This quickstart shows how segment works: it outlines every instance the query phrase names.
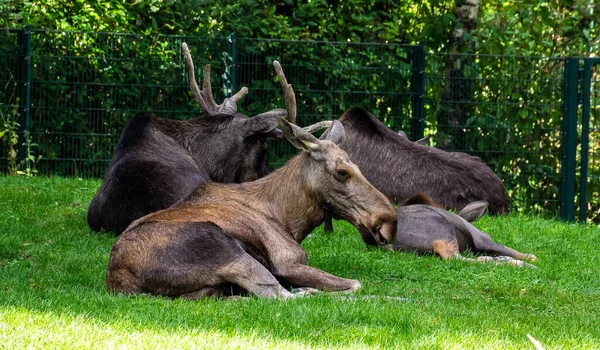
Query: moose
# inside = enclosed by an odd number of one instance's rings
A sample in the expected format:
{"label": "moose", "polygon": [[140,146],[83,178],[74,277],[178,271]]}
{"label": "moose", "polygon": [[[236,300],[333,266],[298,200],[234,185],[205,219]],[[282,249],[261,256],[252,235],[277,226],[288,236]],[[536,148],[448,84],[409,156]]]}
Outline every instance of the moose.
{"label": "moose", "polygon": [[[219,105],[215,102],[212,92],[210,78],[210,65],[205,65],[202,91],[198,86],[195,77],[193,61],[187,43],[182,43],[182,50],[185,57],[187,73],[193,95],[202,107],[203,115],[189,120],[171,120],[160,118],[148,113],[137,113],[126,125],[119,140],[101,186],[91,202],[87,216],[89,225],[94,231],[106,230],[119,234],[136,219],[153,212],[169,207],[188,194],[199,184],[209,180],[223,183],[252,181],[266,175],[270,170],[267,163],[267,141],[271,138],[282,138],[282,132],[277,127],[277,117],[287,116],[291,122],[295,123],[295,114],[291,115],[288,111],[295,112],[295,98],[286,98],[286,103],[294,103],[285,109],[275,109],[255,116],[251,118],[237,111],[237,103],[249,90],[245,87]],[[285,95],[292,93],[279,63],[273,62]]]}
{"label": "moose", "polygon": [[344,126],[347,138],[340,145],[361,170],[367,180],[388,197],[392,202],[400,204],[418,193],[424,193],[448,209],[460,210],[473,201],[486,200],[489,204],[490,214],[503,214],[508,212],[508,202],[504,185],[495,173],[478,158],[461,152],[448,152],[422,144],[425,140],[418,142],[411,142],[405,135],[396,133],[385,126],[374,116],[362,108],[354,107],[343,113],[339,120]]}
{"label": "moose", "polygon": [[[489,204],[484,201],[475,201],[464,207],[457,215],[442,208],[429,197],[423,194],[418,194],[411,198],[402,206],[396,208],[397,220],[397,234],[394,242],[385,247],[390,250],[399,250],[421,254],[434,253],[443,259],[453,258],[467,261],[505,263],[521,267],[533,267],[523,260],[535,261],[538,259],[532,254],[524,254],[493,241],[489,235],[481,231],[471,224],[485,214]],[[481,256],[475,259],[463,257],[460,253],[468,249],[475,253],[484,253],[492,256]]]}
{"label": "moose", "polygon": [[294,146],[303,151],[274,172],[258,180],[239,184],[229,183],[203,182],[186,197],[171,207],[145,216],[133,222],[112,246],[106,277],[107,287],[114,292],[128,294],[147,293],[175,298],[195,299],[208,296],[227,297],[242,290],[265,298],[288,298],[298,296],[284,288],[283,284],[307,289],[311,291],[355,291],[361,287],[360,281],[341,278],[307,265],[307,254],[300,244],[307,235],[324,220],[325,214],[348,221],[358,228],[363,240],[372,244],[385,245],[394,241],[396,233],[396,214],[389,199],[368,182],[343,150],[337,146],[344,137],[344,127],[337,121],[332,121],[322,139],[278,116],[285,138]]}

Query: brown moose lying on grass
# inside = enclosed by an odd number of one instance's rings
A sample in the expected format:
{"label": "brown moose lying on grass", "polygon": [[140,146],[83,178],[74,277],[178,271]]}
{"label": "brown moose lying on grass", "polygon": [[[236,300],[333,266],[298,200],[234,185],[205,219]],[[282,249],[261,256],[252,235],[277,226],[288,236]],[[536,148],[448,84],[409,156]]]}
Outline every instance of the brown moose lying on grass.
{"label": "brown moose lying on grass", "polygon": [[[473,202],[463,208],[458,215],[443,209],[429,197],[422,193],[408,200],[403,206],[396,208],[397,220],[397,234],[394,242],[385,246],[386,249],[414,252],[421,254],[434,253],[438,255],[443,259],[457,259],[476,262],[487,262],[501,264],[509,264],[521,267],[535,267],[522,260],[537,261],[536,257],[532,254],[524,254],[506,246],[495,243],[489,235],[481,231],[471,224],[482,216],[487,211],[488,203],[484,201]],[[474,253],[488,254],[492,256],[481,256],[475,259],[463,257],[460,253],[470,249]]]}
{"label": "brown moose lying on grass", "polygon": [[343,126],[337,121],[333,121],[323,140],[319,140],[308,132],[279,117],[285,137],[296,147],[305,151],[288,161],[282,168],[259,180],[240,184],[203,183],[188,196],[170,208],[148,215],[132,223],[114,244],[111,251],[106,278],[109,290],[121,293],[142,293],[194,299],[206,296],[226,296],[236,292],[237,285],[257,296],[286,298],[297,296],[284,288],[281,283],[312,289],[335,291],[355,291],[361,287],[359,281],[338,277],[307,265],[307,255],[300,243],[317,226],[322,223],[326,212],[334,217],[346,220],[356,226],[365,242],[382,245],[393,242],[396,234],[396,214],[389,200],[363,177],[359,169],[337,145],[344,137]]}

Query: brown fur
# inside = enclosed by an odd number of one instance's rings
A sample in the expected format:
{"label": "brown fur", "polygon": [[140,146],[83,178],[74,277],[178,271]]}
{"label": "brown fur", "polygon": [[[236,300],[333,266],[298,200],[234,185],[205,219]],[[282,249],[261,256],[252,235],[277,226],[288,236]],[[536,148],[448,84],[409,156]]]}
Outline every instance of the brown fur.
{"label": "brown fur", "polygon": [[432,243],[433,247],[433,251],[444,260],[452,258],[459,254],[459,250],[456,242],[451,241],[439,240],[434,240]]}
{"label": "brown fur", "polygon": [[[112,291],[126,293],[148,293],[177,297],[195,298],[238,287],[262,297],[291,297],[290,293],[281,286],[278,280],[294,286],[331,290],[353,291],[361,287],[358,281],[340,278],[306,265],[307,255],[300,243],[322,220],[326,211],[357,226],[364,240],[373,243],[385,244],[394,240],[396,229],[396,215],[388,199],[367,182],[358,169],[335,143],[329,140],[320,141],[296,126],[280,120],[287,138],[297,147],[307,151],[290,160],[286,165],[268,176],[253,182],[238,184],[223,184],[208,182],[200,185],[188,196],[170,208],[150,214],[132,223],[112,247],[107,274],[107,285]],[[336,132],[331,131],[332,139],[336,139]],[[341,128],[341,124],[334,122],[335,126]]]}
{"label": "brown fur", "polygon": [[407,200],[403,203],[402,202],[402,206],[409,205],[419,204],[428,205],[440,208],[444,208],[442,207],[444,206],[436,202],[430,197],[423,193],[418,193],[417,195],[413,196]]}

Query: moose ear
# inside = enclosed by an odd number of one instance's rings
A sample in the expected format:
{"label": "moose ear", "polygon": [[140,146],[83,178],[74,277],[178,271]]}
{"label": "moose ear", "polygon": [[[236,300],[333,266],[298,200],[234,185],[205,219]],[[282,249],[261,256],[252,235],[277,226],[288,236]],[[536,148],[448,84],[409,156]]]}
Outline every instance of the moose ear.
{"label": "moose ear", "polygon": [[278,125],[277,118],[281,117],[285,117],[287,115],[287,111],[283,109],[276,109],[260,114],[248,119],[244,124],[245,136],[246,137],[259,133],[269,133],[276,129]]}
{"label": "moose ear", "polygon": [[321,151],[321,143],[318,139],[308,132],[297,126],[289,122],[285,119],[281,117],[277,117],[278,120],[284,134],[284,135],[293,146],[301,150],[305,150],[311,152]]}
{"label": "moose ear", "polygon": [[341,122],[334,120],[329,128],[321,135],[320,139],[325,140],[329,140],[337,144],[342,143],[345,139],[345,130]]}
{"label": "moose ear", "polygon": [[487,201],[477,201],[470,203],[463,208],[463,209],[457,214],[468,222],[473,222],[477,220],[484,215],[487,210],[488,206],[489,205]]}
{"label": "moose ear", "polygon": [[428,135],[416,141],[415,142],[415,143],[423,145],[428,145],[428,143],[431,137],[431,135]]}

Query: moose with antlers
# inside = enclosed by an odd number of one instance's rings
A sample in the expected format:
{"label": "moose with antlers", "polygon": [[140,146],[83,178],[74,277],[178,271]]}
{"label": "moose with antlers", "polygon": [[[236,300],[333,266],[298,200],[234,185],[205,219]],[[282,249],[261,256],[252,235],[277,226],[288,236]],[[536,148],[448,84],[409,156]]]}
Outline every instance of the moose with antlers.
{"label": "moose with antlers", "polygon": [[[282,138],[282,132],[277,127],[277,117],[286,117],[286,109],[274,109],[251,118],[237,111],[237,102],[248,92],[245,87],[233,96],[224,100],[222,104],[217,104],[213,98],[210,80],[210,65],[205,65],[202,91],[198,86],[195,78],[193,61],[187,45],[183,42],[182,49],[185,58],[188,77],[193,95],[202,107],[203,115],[190,120],[171,120],[160,118],[148,113],[138,113],[126,125],[112,157],[101,186],[92,201],[88,210],[88,224],[95,231],[105,230],[119,234],[135,220],[145,215],[170,206],[185,196],[200,183],[210,181],[225,183],[251,181],[259,178],[270,172],[267,162],[267,139],[272,138]],[[276,67],[282,84],[287,84],[280,67]],[[288,115],[290,121],[295,123],[295,115]]]}
{"label": "moose with antlers", "polygon": [[307,265],[307,255],[300,244],[309,233],[324,220],[325,214],[348,221],[355,225],[366,243],[384,245],[395,240],[397,217],[390,201],[367,181],[345,152],[336,145],[344,138],[343,126],[337,121],[332,122],[321,140],[284,119],[280,118],[284,136],[297,148],[303,152],[269,175],[256,181],[238,184],[203,183],[184,199],[172,207],[146,216],[134,222],[114,244],[110,255],[106,279],[109,289],[115,292],[130,294],[143,293],[194,299],[206,296],[227,296],[241,289],[260,297],[290,298],[296,295],[283,288],[282,284],[328,291],[355,291],[361,286],[359,281],[338,277]]}

